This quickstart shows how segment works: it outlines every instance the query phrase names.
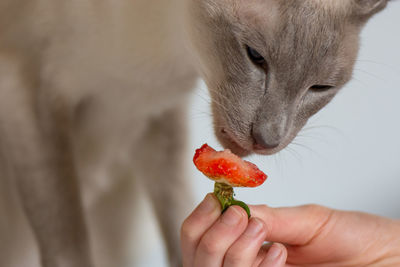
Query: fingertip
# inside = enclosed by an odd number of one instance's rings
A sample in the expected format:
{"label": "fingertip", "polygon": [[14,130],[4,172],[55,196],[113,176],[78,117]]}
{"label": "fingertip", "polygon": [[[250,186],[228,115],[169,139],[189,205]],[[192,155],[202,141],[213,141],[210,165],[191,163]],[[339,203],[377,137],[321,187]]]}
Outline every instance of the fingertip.
{"label": "fingertip", "polygon": [[220,209],[220,206],[218,201],[216,197],[212,193],[208,193],[203,200],[198,206],[195,210],[194,212],[196,212],[204,214],[210,213],[218,209]]}
{"label": "fingertip", "polygon": [[271,267],[284,266],[287,258],[287,252],[286,247],[279,243],[275,243],[269,248],[268,252],[265,257],[260,266],[261,267]]}
{"label": "fingertip", "polygon": [[247,213],[245,209],[237,205],[233,205],[229,207],[229,209],[233,209],[237,212],[239,213],[242,218],[248,218],[248,217]]}
{"label": "fingertip", "polygon": [[230,206],[224,213],[221,217],[221,222],[225,224],[230,226],[234,225],[238,225],[244,222],[245,221],[247,221],[247,216],[248,218],[246,211],[242,208],[238,206]]}
{"label": "fingertip", "polygon": [[247,228],[244,234],[250,237],[260,237],[265,238],[267,232],[265,223],[260,219],[258,218],[253,217],[249,220]]}
{"label": "fingertip", "polygon": [[283,244],[279,243],[273,243],[273,246],[272,244],[271,248],[274,247],[274,249],[278,250],[280,251],[282,256],[284,256],[285,259],[287,254],[287,249]]}

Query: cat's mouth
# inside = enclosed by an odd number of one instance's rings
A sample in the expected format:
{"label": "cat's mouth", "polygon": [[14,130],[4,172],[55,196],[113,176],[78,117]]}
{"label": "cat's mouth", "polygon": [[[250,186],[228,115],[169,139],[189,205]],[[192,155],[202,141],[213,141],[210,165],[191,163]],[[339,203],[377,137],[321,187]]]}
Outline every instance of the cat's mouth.
{"label": "cat's mouth", "polygon": [[276,153],[280,151],[283,147],[278,147],[271,149],[267,149],[254,144],[253,140],[249,141],[240,141],[232,134],[225,128],[221,128],[216,134],[218,139],[223,147],[230,149],[232,152],[241,157],[244,157],[254,153],[262,155],[271,155]]}
{"label": "cat's mouth", "polygon": [[243,145],[231,134],[224,128],[222,128],[216,135],[220,142],[224,147],[229,149],[235,154],[241,156],[241,157],[246,156],[252,153],[251,149],[248,148]]}
{"label": "cat's mouth", "polygon": [[229,149],[235,154],[242,157],[247,156],[253,153],[264,155],[271,155],[276,153],[285,147],[283,146],[279,146],[275,148],[269,149],[264,148],[259,146],[255,144],[254,140],[248,141],[241,141],[227,130],[226,128],[221,128],[216,134],[216,135],[220,142],[224,147]]}

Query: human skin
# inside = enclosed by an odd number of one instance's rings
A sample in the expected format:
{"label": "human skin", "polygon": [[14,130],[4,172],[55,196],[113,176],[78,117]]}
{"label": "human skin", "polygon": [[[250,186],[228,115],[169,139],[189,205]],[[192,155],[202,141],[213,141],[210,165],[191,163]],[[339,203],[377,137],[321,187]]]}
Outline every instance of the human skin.
{"label": "human skin", "polygon": [[[181,229],[181,242],[184,267],[198,267],[202,266],[215,267],[272,267],[319,266],[323,267],[400,266],[400,221],[359,212],[351,212],[335,210],[316,205],[282,208],[271,208],[264,205],[250,206],[252,216],[249,220],[244,210],[237,206],[231,206],[222,216],[218,201],[212,194],[208,194],[202,202],[185,220]],[[272,246],[264,241],[275,242]]]}

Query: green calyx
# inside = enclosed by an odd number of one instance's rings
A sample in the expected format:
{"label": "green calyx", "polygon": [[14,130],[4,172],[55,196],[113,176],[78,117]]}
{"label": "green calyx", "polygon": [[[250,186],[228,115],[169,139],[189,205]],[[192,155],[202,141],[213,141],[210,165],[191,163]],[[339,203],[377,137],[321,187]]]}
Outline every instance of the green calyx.
{"label": "green calyx", "polygon": [[233,198],[234,194],[233,189],[230,185],[225,184],[216,182],[214,186],[214,194],[218,199],[221,205],[222,209],[222,213],[226,211],[227,210],[229,206],[236,205],[241,207],[245,210],[248,215],[249,219],[250,217],[250,210],[248,206],[244,202],[237,200]]}

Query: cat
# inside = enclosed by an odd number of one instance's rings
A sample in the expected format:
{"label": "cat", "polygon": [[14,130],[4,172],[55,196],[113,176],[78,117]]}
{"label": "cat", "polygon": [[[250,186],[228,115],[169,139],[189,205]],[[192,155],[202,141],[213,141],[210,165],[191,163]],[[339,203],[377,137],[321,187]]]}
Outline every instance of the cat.
{"label": "cat", "polygon": [[215,133],[222,145],[242,156],[252,153],[273,154],[287,146],[310,117],[328,103],[351,76],[359,45],[359,33],[370,17],[386,7],[388,0],[253,0],[172,0],[58,1],[40,0],[26,1],[4,0],[0,3],[0,239],[0,266],[5,267],[109,267],[128,266],[130,234],[136,216],[134,206],[139,195],[146,194],[156,213],[168,251],[170,266],[180,266],[179,235],[180,224],[191,208],[189,187],[183,168],[186,132],[185,116],[190,92],[199,77],[203,78],[210,90]]}

